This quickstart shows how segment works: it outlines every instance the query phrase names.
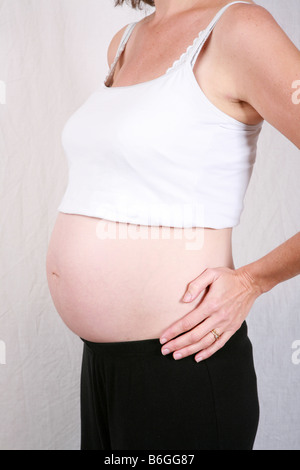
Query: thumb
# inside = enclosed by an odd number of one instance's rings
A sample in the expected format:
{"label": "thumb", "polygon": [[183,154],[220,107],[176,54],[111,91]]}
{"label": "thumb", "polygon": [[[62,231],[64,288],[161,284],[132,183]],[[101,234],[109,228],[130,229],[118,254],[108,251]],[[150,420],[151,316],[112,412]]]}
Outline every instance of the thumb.
{"label": "thumb", "polygon": [[206,288],[217,278],[217,274],[214,269],[210,268],[207,268],[196,278],[188,284],[188,287],[186,292],[182,300],[185,302],[190,302],[193,300]]}

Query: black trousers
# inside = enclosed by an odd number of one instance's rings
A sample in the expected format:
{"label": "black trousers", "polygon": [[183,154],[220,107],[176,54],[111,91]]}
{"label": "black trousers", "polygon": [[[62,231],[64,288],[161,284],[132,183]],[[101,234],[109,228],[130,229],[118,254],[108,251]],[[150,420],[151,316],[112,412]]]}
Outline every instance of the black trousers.
{"label": "black trousers", "polygon": [[256,377],[253,361],[252,346],[247,334],[247,326],[245,321],[242,326],[220,350],[208,359],[196,364],[193,355],[175,362],[172,355],[165,356],[161,355],[161,346],[158,339],[139,341],[108,343],[92,343],[84,340],[81,383],[81,450],[252,450],[258,425],[259,411]]}

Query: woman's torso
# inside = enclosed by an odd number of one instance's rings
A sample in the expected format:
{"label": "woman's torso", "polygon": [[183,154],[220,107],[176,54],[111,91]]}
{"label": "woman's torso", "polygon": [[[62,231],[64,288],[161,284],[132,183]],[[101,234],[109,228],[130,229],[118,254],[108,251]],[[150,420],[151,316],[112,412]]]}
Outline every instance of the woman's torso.
{"label": "woman's torso", "polygon": [[[115,222],[79,215],[59,213],[52,235],[47,256],[47,275],[51,294],[57,310],[68,327],[76,334],[90,341],[120,341],[157,338],[166,327],[193,309],[199,302],[203,294],[191,304],[182,303],[182,299],[188,283],[208,267],[224,266],[233,267],[231,243],[232,228],[214,230],[207,228],[179,229],[157,228]],[[207,95],[214,104],[234,118],[252,124],[260,121],[259,117],[252,108],[233,101],[228,93],[230,80],[216,89],[210,83],[209,76],[217,59],[212,40],[201,54],[203,60],[197,62],[194,69],[195,76],[201,85]],[[143,63],[139,43],[133,37],[116,69],[114,86],[123,86],[156,78],[150,75],[151,63]],[[151,43],[147,46],[150,30],[138,31],[143,47],[143,57],[152,58],[152,70],[156,61]],[[174,28],[166,28],[164,43],[175,41]],[[196,32],[196,21],[187,17],[177,26],[188,31],[187,22],[193,23]],[[171,63],[165,56],[166,70]],[[193,38],[199,33],[199,25],[197,33],[189,32]],[[143,66],[148,76],[142,75]],[[139,58],[142,65],[138,71]],[[213,15],[208,11],[208,18]]]}
{"label": "woman's torso", "polygon": [[50,241],[47,258],[47,273],[49,285],[56,309],[69,328],[76,334],[88,340],[96,342],[117,341],[157,338],[166,327],[190,311],[198,304],[204,293],[197,300],[187,304],[181,301],[188,283],[209,266],[233,266],[231,251],[231,229],[218,230],[195,228],[189,229],[136,226],[131,224],[111,222],[90,217],[59,213]]}

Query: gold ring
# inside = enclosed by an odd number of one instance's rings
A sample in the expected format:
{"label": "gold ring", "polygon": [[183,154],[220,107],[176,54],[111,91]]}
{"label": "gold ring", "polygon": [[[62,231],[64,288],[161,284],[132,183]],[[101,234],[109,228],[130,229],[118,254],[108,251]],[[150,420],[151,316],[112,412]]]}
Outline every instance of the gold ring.
{"label": "gold ring", "polygon": [[211,332],[213,335],[215,339],[216,342],[220,337],[221,335],[216,332],[217,331],[213,329]]}

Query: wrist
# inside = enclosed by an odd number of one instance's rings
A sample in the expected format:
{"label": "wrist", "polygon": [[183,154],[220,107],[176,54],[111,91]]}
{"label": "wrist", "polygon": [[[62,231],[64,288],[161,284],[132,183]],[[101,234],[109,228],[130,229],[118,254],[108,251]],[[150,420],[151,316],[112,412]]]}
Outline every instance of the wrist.
{"label": "wrist", "polygon": [[255,263],[252,263],[241,267],[237,269],[237,271],[245,281],[250,289],[253,293],[257,297],[267,292],[272,289],[273,285],[263,276],[261,271]]}

